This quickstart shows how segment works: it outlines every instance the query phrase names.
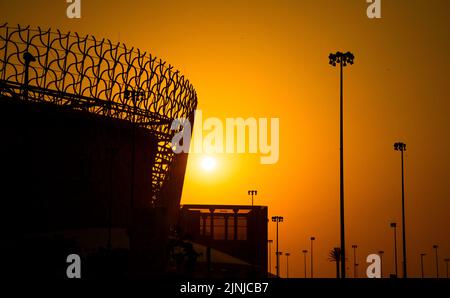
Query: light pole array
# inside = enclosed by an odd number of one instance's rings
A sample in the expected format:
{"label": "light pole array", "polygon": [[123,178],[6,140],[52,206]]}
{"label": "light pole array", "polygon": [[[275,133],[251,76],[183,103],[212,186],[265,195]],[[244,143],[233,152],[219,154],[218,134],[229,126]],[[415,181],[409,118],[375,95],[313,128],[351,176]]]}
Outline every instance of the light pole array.
{"label": "light pole array", "polygon": [[399,151],[401,152],[401,171],[402,193],[402,231],[403,253],[403,277],[407,279],[407,264],[406,247],[405,216],[405,202],[404,181],[404,154],[403,152],[406,151],[406,144],[401,142],[397,142],[395,143],[394,144],[394,150]]}
{"label": "light pole array", "polygon": [[341,266],[342,278],[345,278],[346,274],[345,269],[346,269],[345,258],[345,233],[344,210],[344,182],[343,143],[343,68],[349,64],[352,65],[354,61],[354,55],[350,52],[343,53],[341,52],[338,52],[329,54],[329,64],[333,66],[340,65],[340,233],[341,243],[340,247],[342,256],[341,257]]}
{"label": "light pole array", "polygon": [[279,250],[279,227],[278,229],[279,223],[283,222],[284,218],[281,216],[272,216],[272,222],[275,222],[276,224],[276,274],[278,278],[280,277],[279,272]]}

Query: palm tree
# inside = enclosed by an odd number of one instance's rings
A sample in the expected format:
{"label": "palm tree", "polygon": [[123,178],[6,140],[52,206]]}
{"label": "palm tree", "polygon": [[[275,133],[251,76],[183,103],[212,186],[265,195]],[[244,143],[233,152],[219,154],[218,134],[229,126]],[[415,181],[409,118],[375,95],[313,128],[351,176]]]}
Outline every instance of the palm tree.
{"label": "palm tree", "polygon": [[340,269],[341,255],[341,251],[340,247],[336,247],[332,249],[329,254],[329,261],[332,262],[336,262],[336,278],[340,278]]}

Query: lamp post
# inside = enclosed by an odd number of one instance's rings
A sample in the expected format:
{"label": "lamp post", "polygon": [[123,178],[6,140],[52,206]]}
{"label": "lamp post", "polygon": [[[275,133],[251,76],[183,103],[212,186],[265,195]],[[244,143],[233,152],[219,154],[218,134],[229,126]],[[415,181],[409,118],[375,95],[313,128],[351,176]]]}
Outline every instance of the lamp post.
{"label": "lamp post", "polygon": [[304,278],[307,278],[307,266],[306,261],[307,261],[306,257],[308,250],[302,250],[302,252],[304,255]]}
{"label": "lamp post", "polygon": [[357,270],[356,265],[357,267],[356,263],[357,265],[356,258],[356,253],[357,245],[352,245],[354,257],[354,278],[357,278]]}
{"label": "lamp post", "polygon": [[316,239],[313,235],[311,238],[310,236],[311,246],[311,252],[310,250],[311,254],[310,253],[311,260],[311,278],[313,278],[313,241]]}
{"label": "lamp post", "polygon": [[392,222],[391,224],[390,222],[390,227],[393,228],[394,234],[394,254],[395,272],[395,276],[398,277],[398,267],[397,252],[396,229],[397,225],[396,222]]}
{"label": "lamp post", "polygon": [[[276,253],[277,259],[278,261],[281,255],[282,257],[283,252],[279,251],[277,252]],[[278,272],[277,276],[278,278],[280,277],[279,272],[279,268],[280,268],[278,264],[277,266],[277,272]]]}
{"label": "lamp post", "polygon": [[286,262],[287,267],[286,268],[287,278],[289,278],[289,259],[290,253],[288,252],[285,253],[287,264]]}
{"label": "lamp post", "polygon": [[406,144],[401,142],[398,142],[394,143],[394,150],[402,152],[401,153],[401,170],[402,192],[402,231],[403,253],[403,277],[407,279],[407,267],[406,246],[406,234],[405,229],[406,231],[405,222],[405,205],[404,184],[404,156],[403,152],[406,151]]}
{"label": "lamp post", "polygon": [[450,260],[449,258],[445,258],[444,260],[446,264],[446,278],[449,278],[449,270],[448,266],[449,267],[448,265]]}
{"label": "lamp post", "polygon": [[257,194],[257,190],[248,190],[248,195],[250,196],[251,194],[251,199],[252,205],[251,203],[252,209],[253,211],[254,201],[254,196],[258,195]]}
{"label": "lamp post", "polygon": [[274,241],[270,239],[268,240],[269,252],[269,273],[272,274],[271,268],[272,270],[271,261],[271,252],[272,254],[271,246],[273,242]]}
{"label": "lamp post", "polygon": [[421,253],[420,255],[421,271],[421,278],[424,278],[424,268],[423,259],[426,254],[425,253]]}
{"label": "lamp post", "polygon": [[348,64],[352,65],[354,60],[354,55],[350,52],[343,53],[341,52],[338,52],[329,54],[329,64],[333,66],[340,65],[340,233],[341,243],[340,247],[342,256],[341,257],[341,266],[342,278],[345,278],[346,275],[345,270],[346,267],[345,262],[345,234],[344,211],[344,180],[343,157],[343,68]]}
{"label": "lamp post", "polygon": [[29,66],[31,62],[35,62],[36,60],[36,59],[31,53],[27,52],[26,51],[23,55],[24,62],[25,66],[24,75],[25,75],[24,82],[24,86],[23,95],[26,100],[28,100],[28,94],[29,76]]}
{"label": "lamp post", "polygon": [[382,279],[383,276],[383,256],[384,252],[385,251],[381,250],[379,251],[378,251],[380,258],[380,275]]}
{"label": "lamp post", "polygon": [[279,272],[279,229],[278,227],[280,222],[283,222],[284,218],[281,216],[272,216],[272,222],[276,222],[276,274],[278,278],[280,277]]}
{"label": "lamp post", "polygon": [[433,245],[433,249],[435,249],[435,255],[436,271],[436,278],[439,278],[439,269],[438,262],[439,264],[438,257],[438,245]]}
{"label": "lamp post", "polygon": [[[253,214],[254,210],[254,196],[258,195],[257,194],[257,190],[248,190],[248,195],[250,196],[251,194],[251,211]],[[255,272],[255,264],[259,258],[259,250],[257,250],[256,253],[257,254],[253,256],[252,265],[252,270],[254,274]],[[253,227],[255,223],[254,218],[254,217],[252,217],[251,224]]]}

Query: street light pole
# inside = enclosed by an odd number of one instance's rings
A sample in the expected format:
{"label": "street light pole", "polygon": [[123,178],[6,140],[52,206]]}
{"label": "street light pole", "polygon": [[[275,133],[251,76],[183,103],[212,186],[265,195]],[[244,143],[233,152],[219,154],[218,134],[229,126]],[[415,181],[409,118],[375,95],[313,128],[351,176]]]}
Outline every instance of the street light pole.
{"label": "street light pole", "polygon": [[[251,195],[251,211],[253,215],[254,209],[254,194],[256,197],[257,193],[257,190],[248,190],[248,195]],[[259,251],[258,249],[256,255],[253,256],[252,263],[252,269],[254,275],[256,273],[255,264],[255,263],[259,262],[256,260],[259,260]],[[252,225],[250,226],[254,226],[255,222],[254,219],[255,217],[253,216],[250,224]]]}
{"label": "street light pole", "polygon": [[356,266],[357,266],[356,263],[357,265],[356,258],[356,251],[357,245],[352,245],[352,246],[354,253],[353,252],[354,256],[354,278],[357,278],[357,273],[356,269],[357,271]]}
{"label": "street light pole", "polygon": [[302,250],[302,251],[304,255],[304,278],[307,278],[307,267],[306,260],[307,262],[306,255],[308,251],[309,250]]}
{"label": "street light pole", "polygon": [[448,280],[449,276],[449,268],[448,264],[450,260],[449,258],[445,258],[444,260],[446,264],[446,277]]}
{"label": "street light pole", "polygon": [[313,236],[314,237],[310,237],[311,243],[311,252],[310,250],[311,254],[310,253],[311,260],[311,278],[313,278],[313,242],[316,238]]}
{"label": "street light pole", "polygon": [[[277,259],[278,261],[281,255],[282,257],[283,252],[279,251],[275,254],[277,255]],[[279,270],[280,266],[277,265],[277,269],[278,273],[279,274]],[[280,277],[280,275],[278,275],[277,276],[279,279]]]}
{"label": "street light pole", "polygon": [[384,252],[385,251],[381,250],[377,253],[379,253],[380,259],[380,272],[381,270],[380,275],[382,279],[383,276],[383,256]]}
{"label": "street light pole", "polygon": [[405,222],[405,205],[404,184],[404,156],[403,152],[406,151],[406,144],[401,142],[398,142],[394,144],[394,149],[401,152],[401,159],[402,191],[402,230],[403,252],[403,277],[407,279],[407,266],[406,247],[406,234],[405,229],[406,231]]}
{"label": "street light pole", "polygon": [[398,268],[397,251],[396,230],[396,226],[397,226],[396,222],[393,222],[389,225],[393,228],[394,234],[394,251],[395,269],[395,276],[398,277]]}
{"label": "street light pole", "polygon": [[271,252],[272,254],[271,246],[273,242],[273,240],[268,240],[269,250],[269,272],[271,276],[272,273],[271,268],[272,270],[271,261]]}
{"label": "street light pole", "polygon": [[438,245],[433,245],[433,249],[435,249],[435,255],[436,261],[435,259],[436,265],[436,278],[439,278],[439,269],[438,262],[439,264],[438,255]]}
{"label": "street light pole", "polygon": [[36,60],[36,59],[31,53],[27,52],[26,51],[23,55],[24,63],[25,65],[24,76],[25,74],[24,83],[23,97],[27,100],[28,100],[28,96],[29,80],[29,66],[31,62],[35,62]]}
{"label": "street light pole", "polygon": [[287,265],[286,271],[287,273],[287,278],[289,278],[289,258],[290,254],[291,253],[287,252],[284,254],[286,255]]}
{"label": "street light pole", "polygon": [[421,253],[420,255],[421,269],[421,278],[424,278],[424,268],[423,259],[426,254],[425,253]]}
{"label": "street light pole", "polygon": [[348,64],[352,65],[354,60],[354,55],[350,52],[342,53],[341,51],[336,53],[331,53],[329,56],[329,64],[333,66],[340,65],[340,239],[341,243],[340,247],[342,256],[341,257],[341,266],[342,278],[346,278],[346,274],[345,270],[346,268],[345,259],[345,234],[344,211],[344,182],[343,143],[343,68]]}
{"label": "street light pole", "polygon": [[276,274],[279,279],[280,275],[279,268],[280,270],[279,263],[279,231],[278,224],[281,222],[283,222],[283,217],[281,216],[272,216],[272,222],[276,222]]}
{"label": "street light pole", "polygon": [[254,196],[258,195],[257,194],[257,190],[248,190],[248,195],[251,195],[251,199],[252,205],[251,203],[252,209],[253,211],[254,201]]}

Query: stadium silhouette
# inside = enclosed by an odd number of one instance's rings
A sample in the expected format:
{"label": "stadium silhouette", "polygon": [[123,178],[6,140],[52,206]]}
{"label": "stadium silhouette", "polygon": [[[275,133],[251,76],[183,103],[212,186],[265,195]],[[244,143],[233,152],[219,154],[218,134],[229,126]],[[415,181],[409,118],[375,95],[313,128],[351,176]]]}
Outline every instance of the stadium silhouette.
{"label": "stadium silhouette", "polygon": [[35,277],[66,277],[66,256],[75,252],[81,256],[83,277],[119,276],[124,277],[151,277],[163,275],[167,260],[167,245],[170,228],[176,221],[187,161],[187,154],[174,154],[171,147],[171,139],[176,130],[170,130],[173,119],[183,118],[193,122],[198,96],[189,81],[169,64],[147,53],[121,43],[115,44],[109,40],[75,34],[3,24],[0,29],[0,102],[2,145],[0,150],[2,178],[1,183],[6,268],[4,272],[14,276],[29,272]]}

